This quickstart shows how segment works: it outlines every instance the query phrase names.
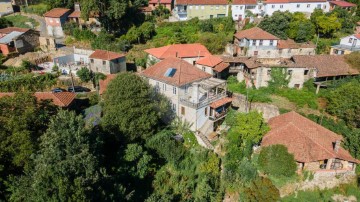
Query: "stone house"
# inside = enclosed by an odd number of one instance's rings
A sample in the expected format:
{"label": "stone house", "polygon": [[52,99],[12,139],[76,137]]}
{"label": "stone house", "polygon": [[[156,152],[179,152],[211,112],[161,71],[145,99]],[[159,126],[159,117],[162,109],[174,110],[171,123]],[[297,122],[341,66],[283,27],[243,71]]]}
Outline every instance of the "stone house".
{"label": "stone house", "polygon": [[120,72],[124,72],[127,70],[126,67],[126,59],[124,54],[103,50],[96,50],[89,56],[90,64],[90,69],[94,72],[99,72],[105,74],[114,74]]}
{"label": "stone house", "polygon": [[201,58],[212,54],[207,50],[207,48],[201,44],[197,43],[193,43],[195,44],[175,44],[161,47],[157,48],[153,48],[144,50],[148,54],[147,63],[147,67],[148,67],[167,58],[172,57],[177,57],[182,59],[190,63],[191,64],[195,65],[195,62]]}
{"label": "stone house", "polygon": [[81,16],[81,6],[79,2],[75,2],[74,5],[74,11],[68,16],[69,20],[79,25],[79,26],[86,25],[95,25],[98,27],[102,26],[101,25],[100,21],[98,20],[98,16],[95,12],[91,12],[88,19],[86,20],[82,19]]}
{"label": "stone house", "polygon": [[216,78],[223,79],[225,79],[227,75],[227,71],[230,64],[225,62],[221,59],[221,57],[210,55],[202,58],[201,58],[195,62],[196,64],[195,66],[202,70],[203,71],[208,73],[212,75]]}
{"label": "stone house", "polygon": [[206,0],[208,1],[200,0],[175,0],[175,7],[173,11],[174,16],[180,21],[187,20],[198,17],[200,20],[205,19],[209,19],[223,17],[228,16],[229,9],[229,5],[227,0]]}
{"label": "stone house", "polygon": [[287,147],[289,153],[293,154],[298,166],[298,171],[306,170],[316,172],[326,171],[331,172],[346,171],[355,172],[356,166],[360,161],[352,157],[349,152],[342,147],[341,143],[343,137],[306,118],[293,111],[275,117],[270,119],[268,123],[271,129],[264,137],[261,143],[261,147],[280,144]]}
{"label": "stone house", "polygon": [[340,55],[349,54],[355,51],[360,51],[360,34],[354,34],[341,38],[340,43],[341,44],[337,45],[331,46],[330,55]]}
{"label": "stone house", "polygon": [[309,42],[305,43],[297,43],[290,39],[285,40],[281,40],[277,37],[257,27],[255,27],[250,29],[237,32],[234,36],[234,45],[238,56],[243,56],[263,58],[289,58],[294,55],[315,55],[315,51],[316,47],[313,43]]}
{"label": "stone house", "polygon": [[11,0],[1,0],[0,3],[0,17],[14,13],[13,6]]}
{"label": "stone house", "polygon": [[62,27],[65,23],[70,13],[70,9],[60,8],[55,8],[49,11],[44,14],[47,31],[47,33],[49,36],[53,36],[56,38],[63,38],[64,36],[63,28]]}
{"label": "stone house", "polygon": [[27,29],[14,27],[7,27],[9,28],[0,29],[0,53],[1,53],[6,56],[10,54],[11,53],[15,53],[22,54],[27,52],[32,51],[37,47],[39,46],[39,39],[40,33],[37,31],[31,29]]}
{"label": "stone house", "polygon": [[213,131],[217,125],[219,125],[225,116],[231,99],[227,98],[226,89],[226,81],[218,79],[212,77],[212,75],[201,70],[186,61],[173,57],[169,57],[143,71],[140,75],[147,79],[150,85],[154,87],[156,91],[162,94],[169,99],[172,110],[174,114],[183,120],[191,124],[191,130],[195,132],[201,131],[204,135],[207,135]]}

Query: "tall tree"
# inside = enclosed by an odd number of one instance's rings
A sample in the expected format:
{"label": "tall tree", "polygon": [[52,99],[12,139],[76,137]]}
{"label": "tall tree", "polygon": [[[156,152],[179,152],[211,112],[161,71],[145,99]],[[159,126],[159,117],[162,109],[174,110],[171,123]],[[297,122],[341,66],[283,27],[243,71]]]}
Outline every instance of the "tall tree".
{"label": "tall tree", "polygon": [[275,11],[272,16],[268,17],[265,17],[263,21],[259,24],[259,27],[264,30],[282,39],[287,39],[288,37],[286,31],[288,30],[290,22],[292,18],[292,14],[288,11],[285,12]]}
{"label": "tall tree", "polygon": [[288,36],[293,39],[297,42],[306,42],[310,40],[314,37],[315,32],[315,28],[314,26],[309,19],[307,19],[305,15],[302,13],[297,13],[294,13],[292,18],[289,24],[289,28],[287,32]]}

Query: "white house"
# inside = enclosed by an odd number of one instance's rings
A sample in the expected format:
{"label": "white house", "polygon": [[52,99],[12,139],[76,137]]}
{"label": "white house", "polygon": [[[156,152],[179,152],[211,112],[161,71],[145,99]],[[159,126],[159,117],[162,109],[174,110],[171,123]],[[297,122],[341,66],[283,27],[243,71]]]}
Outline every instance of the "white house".
{"label": "white house", "polygon": [[235,21],[239,21],[243,20],[246,16],[246,10],[250,11],[252,14],[257,15],[261,15],[263,14],[264,6],[262,5],[258,5],[257,1],[255,0],[233,0],[231,7],[233,20]]}
{"label": "white house", "polygon": [[330,54],[333,55],[338,55],[349,54],[352,52],[356,51],[360,51],[360,34],[355,34],[353,35],[347,36],[343,38],[342,37],[340,43],[341,44],[332,46],[331,49]]}
{"label": "white house", "polygon": [[150,85],[154,87],[156,91],[166,96],[169,100],[174,114],[183,120],[189,122],[191,125],[191,130],[196,132],[203,131],[205,136],[207,131],[211,133],[220,120],[224,118],[229,104],[232,101],[226,97],[226,81],[214,78],[209,74],[201,70],[187,62],[178,58],[169,57],[143,71],[140,75],[147,79]]}
{"label": "white house", "polygon": [[309,14],[313,12],[315,8],[316,9],[321,9],[325,12],[327,12],[330,10],[330,6],[328,1],[326,0],[299,0],[295,1],[291,0],[267,0],[263,2],[264,8],[264,14],[267,15],[271,16],[275,11],[288,11],[292,13],[296,12],[309,13]]}

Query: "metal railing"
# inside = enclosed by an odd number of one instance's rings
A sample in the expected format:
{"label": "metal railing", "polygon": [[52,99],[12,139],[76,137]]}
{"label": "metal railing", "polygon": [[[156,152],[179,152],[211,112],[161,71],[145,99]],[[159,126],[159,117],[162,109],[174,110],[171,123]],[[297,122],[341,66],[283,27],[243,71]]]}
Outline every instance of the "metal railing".
{"label": "metal railing", "polygon": [[198,102],[200,103],[195,103],[185,98],[180,98],[180,104],[190,107],[195,108],[197,109],[205,106],[210,104],[211,103],[220,99],[226,97],[226,93],[225,92],[223,93],[217,94],[205,99],[205,100]]}

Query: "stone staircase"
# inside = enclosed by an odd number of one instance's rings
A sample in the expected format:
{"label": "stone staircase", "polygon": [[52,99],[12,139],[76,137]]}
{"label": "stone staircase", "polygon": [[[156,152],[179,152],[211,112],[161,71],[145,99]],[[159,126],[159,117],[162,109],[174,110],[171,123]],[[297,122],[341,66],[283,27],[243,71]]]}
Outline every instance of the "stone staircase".
{"label": "stone staircase", "polygon": [[208,135],[212,132],[213,128],[213,121],[209,120],[207,120],[203,126],[196,132],[196,137],[198,141],[199,144],[204,147],[209,149],[214,150],[214,148],[213,146],[208,139],[207,136]]}

